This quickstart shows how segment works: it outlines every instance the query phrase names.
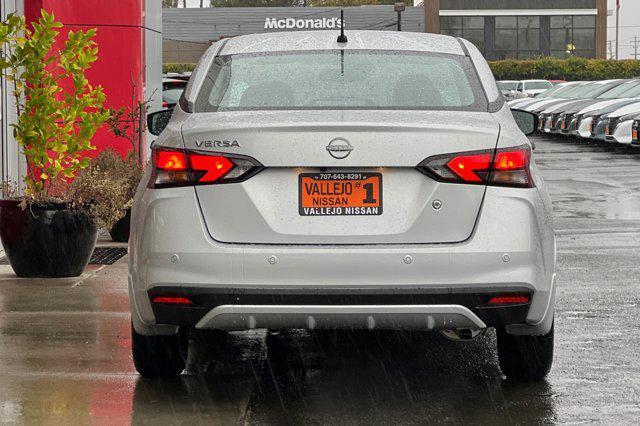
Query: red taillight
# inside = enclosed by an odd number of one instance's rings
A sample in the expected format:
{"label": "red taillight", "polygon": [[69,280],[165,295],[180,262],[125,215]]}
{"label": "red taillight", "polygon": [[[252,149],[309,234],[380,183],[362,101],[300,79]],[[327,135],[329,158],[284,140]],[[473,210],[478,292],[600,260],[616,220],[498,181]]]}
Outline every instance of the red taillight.
{"label": "red taillight", "polygon": [[505,305],[522,304],[526,304],[530,302],[530,297],[527,295],[506,295],[493,297],[486,303],[489,305]]}
{"label": "red taillight", "polygon": [[153,298],[153,302],[156,303],[166,304],[183,305],[190,305],[194,303],[189,298],[185,297],[178,297],[162,296],[158,296]]}
{"label": "red taillight", "polygon": [[632,140],[635,141],[640,141],[639,132],[640,134],[640,120],[636,120],[638,121],[634,121],[632,129]]}
{"label": "red taillight", "polygon": [[441,181],[452,183],[481,184],[496,186],[522,187],[526,188],[533,187],[533,183],[530,173],[529,167],[531,151],[527,145],[519,147],[478,152],[458,153],[431,157],[422,162],[418,167],[418,169]]}
{"label": "red taillight", "polygon": [[166,171],[187,171],[187,161],[186,156],[184,152],[178,151],[168,151],[156,150],[155,153],[155,164],[156,168]]}
{"label": "red taillight", "polygon": [[261,164],[252,158],[236,155],[222,155],[218,153],[193,152],[174,149],[154,149],[152,157],[154,171],[148,186],[152,188],[157,188],[238,182],[248,178],[262,169]]}
{"label": "red taillight", "polygon": [[494,163],[493,171],[502,171],[517,170],[522,169],[528,167],[529,159],[529,151],[521,150],[517,151],[513,151],[497,152],[496,157]]}
{"label": "red taillight", "polygon": [[215,182],[227,174],[234,166],[233,162],[222,156],[213,156],[197,154],[190,154],[189,156],[190,164],[194,171],[201,172],[203,173],[197,182],[206,183],[211,183]]}
{"label": "red taillight", "polygon": [[457,156],[447,163],[447,166],[457,175],[463,180],[467,182],[482,182],[483,178],[476,173],[480,171],[486,171],[489,169],[491,162],[491,155],[487,153],[483,154],[473,155],[465,155]]}

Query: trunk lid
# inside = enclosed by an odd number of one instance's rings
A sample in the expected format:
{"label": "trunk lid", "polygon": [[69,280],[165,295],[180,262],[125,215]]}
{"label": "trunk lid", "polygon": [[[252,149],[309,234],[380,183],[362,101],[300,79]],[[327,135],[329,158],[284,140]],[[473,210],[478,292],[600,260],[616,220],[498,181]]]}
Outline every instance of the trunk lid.
{"label": "trunk lid", "polygon": [[[475,112],[390,111],[255,111],[194,114],[182,127],[186,149],[248,155],[263,164],[266,169],[242,183],[196,186],[195,190],[206,226],[213,239],[229,243],[276,244],[373,244],[453,243],[466,240],[472,233],[484,196],[485,186],[439,183],[415,169],[423,159],[436,155],[495,148],[500,128],[490,114]],[[372,181],[375,185],[374,201],[381,197],[381,207],[371,215],[306,215],[300,201],[314,185],[320,201],[327,192],[344,190],[342,183],[355,176],[368,179],[351,181],[355,187]],[[337,210],[316,210],[310,212],[333,213]],[[322,176],[330,176],[330,182],[322,181]]]}

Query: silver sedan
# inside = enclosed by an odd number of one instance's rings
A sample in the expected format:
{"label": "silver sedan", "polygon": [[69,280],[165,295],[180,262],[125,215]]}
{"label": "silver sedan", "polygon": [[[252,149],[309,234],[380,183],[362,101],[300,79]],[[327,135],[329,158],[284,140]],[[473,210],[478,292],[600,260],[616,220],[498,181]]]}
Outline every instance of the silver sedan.
{"label": "silver sedan", "polygon": [[347,31],[342,39],[333,31],[299,32],[247,35],[217,42],[203,55],[174,111],[149,115],[150,130],[159,135],[153,146],[152,160],[134,201],[129,269],[134,361],[143,376],[177,376],[184,369],[191,329],[211,329],[220,334],[235,330],[304,328],[320,333],[328,329],[407,329],[445,332],[447,336],[462,340],[472,338],[492,326],[497,329],[499,363],[507,378],[524,381],[539,380],[547,374],[552,364],[556,253],[550,202],[532,156],[532,147],[525,135],[536,128],[537,116],[508,108],[481,53],[467,40],[434,34],[363,31]]}

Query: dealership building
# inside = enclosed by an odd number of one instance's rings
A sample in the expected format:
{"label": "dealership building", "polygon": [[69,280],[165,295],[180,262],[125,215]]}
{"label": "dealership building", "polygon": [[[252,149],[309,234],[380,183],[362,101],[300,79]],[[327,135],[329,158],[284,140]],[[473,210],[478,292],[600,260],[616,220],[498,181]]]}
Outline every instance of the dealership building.
{"label": "dealership building", "polygon": [[[424,0],[420,6],[408,6],[401,14],[401,29],[405,31],[440,33],[463,37],[474,43],[489,60],[513,58],[523,59],[541,56],[565,57],[571,55],[593,58],[606,58],[607,0]],[[211,43],[223,38],[246,34],[279,31],[330,29],[339,27],[340,7],[265,7],[261,8],[241,8],[163,9],[163,62],[195,62]],[[397,30],[398,18],[393,5],[385,6],[344,7],[346,29],[354,30]]]}

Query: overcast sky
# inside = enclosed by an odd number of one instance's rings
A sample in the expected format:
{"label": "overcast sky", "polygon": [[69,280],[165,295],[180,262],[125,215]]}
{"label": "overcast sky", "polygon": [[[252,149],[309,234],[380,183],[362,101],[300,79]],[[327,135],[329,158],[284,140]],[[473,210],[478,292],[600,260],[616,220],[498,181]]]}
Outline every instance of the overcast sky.
{"label": "overcast sky", "polygon": [[[620,58],[634,58],[633,36],[638,36],[638,58],[640,58],[640,0],[620,0],[621,5],[620,14],[620,30],[619,34]],[[615,16],[616,0],[608,0],[608,7],[613,13],[608,19],[608,34],[607,39],[612,41],[614,53],[615,55],[615,24],[616,20]]]}
{"label": "overcast sky", "polygon": [[[620,58],[634,58],[633,36],[638,36],[638,56],[640,59],[640,0],[621,0],[620,19]],[[612,40],[612,49],[615,55],[615,24],[616,20],[615,15],[616,0],[608,0],[608,8],[612,11],[612,15],[608,19],[608,29],[607,40]],[[199,7],[200,0],[187,0],[188,7]],[[209,0],[204,0],[204,5],[209,6]],[[404,0],[408,4],[412,2],[409,0]],[[565,0],[558,0],[560,3]],[[608,49],[606,54],[609,55]]]}

